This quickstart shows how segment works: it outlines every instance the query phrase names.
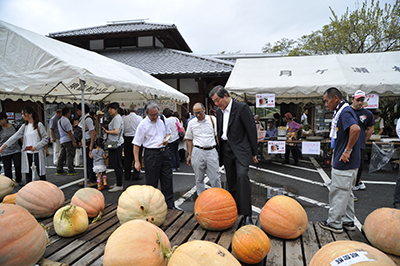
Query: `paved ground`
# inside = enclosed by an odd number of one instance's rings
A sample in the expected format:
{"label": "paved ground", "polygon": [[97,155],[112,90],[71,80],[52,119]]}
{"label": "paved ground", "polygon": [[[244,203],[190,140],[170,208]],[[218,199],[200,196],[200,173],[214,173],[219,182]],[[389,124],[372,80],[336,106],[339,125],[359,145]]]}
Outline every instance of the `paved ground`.
{"label": "paved ground", "polygon": [[[249,173],[252,184],[252,200],[254,215],[258,214],[269,197],[280,193],[284,193],[296,199],[305,209],[308,215],[309,221],[318,221],[326,219],[328,210],[328,189],[324,184],[324,180],[330,179],[330,170],[321,168],[322,161],[317,157],[307,157],[300,160],[300,166],[288,165],[282,165],[279,158],[274,158],[272,162],[261,162],[256,165],[252,166]],[[360,223],[363,223],[367,215],[377,208],[384,207],[391,207],[395,184],[398,174],[398,170],[381,170],[377,172],[369,174],[366,168],[362,177],[368,189],[361,191],[354,191],[359,200],[355,202],[356,210],[356,216]],[[193,211],[195,201],[197,197],[194,185],[194,177],[192,168],[186,165],[186,163],[181,163],[180,171],[174,172],[174,198],[178,207],[186,211]],[[51,156],[48,157],[47,180],[59,186],[63,191],[66,198],[71,198],[80,187],[76,184],[83,179],[83,168],[75,168],[81,173],[76,176],[56,176]],[[107,203],[117,203],[121,192],[117,193],[110,193],[106,190],[102,190]],[[144,173],[142,173],[143,179],[138,181],[123,181],[124,188],[137,184],[145,184]],[[109,171],[108,178],[110,184],[115,183],[115,175],[113,171]],[[222,183],[225,188],[225,176],[223,173],[222,178]],[[17,185],[13,192],[17,191],[21,188]]]}

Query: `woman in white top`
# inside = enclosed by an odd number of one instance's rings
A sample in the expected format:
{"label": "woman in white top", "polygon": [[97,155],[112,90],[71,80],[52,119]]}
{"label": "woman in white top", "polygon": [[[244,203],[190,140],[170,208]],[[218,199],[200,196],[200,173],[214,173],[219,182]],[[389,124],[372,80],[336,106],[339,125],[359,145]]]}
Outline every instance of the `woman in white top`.
{"label": "woman in white top", "polygon": [[7,140],[0,148],[0,153],[4,152],[4,148],[13,144],[19,139],[23,136],[22,155],[21,172],[26,174],[26,183],[32,182],[32,168],[31,168],[33,161],[38,171],[39,177],[42,180],[46,180],[46,165],[45,161],[46,155],[44,148],[47,144],[49,139],[45,128],[43,124],[39,121],[38,114],[29,106],[25,106],[22,110],[22,118],[25,122],[16,133]]}
{"label": "woman in white top", "polygon": [[166,118],[166,121],[164,122],[168,123],[171,131],[171,136],[169,140],[168,141],[168,146],[172,155],[173,171],[179,170],[180,166],[180,159],[178,150],[179,142],[179,138],[178,127],[176,123],[179,123],[179,121],[176,117],[172,116],[173,114],[172,110],[168,108],[163,109],[163,114]]}

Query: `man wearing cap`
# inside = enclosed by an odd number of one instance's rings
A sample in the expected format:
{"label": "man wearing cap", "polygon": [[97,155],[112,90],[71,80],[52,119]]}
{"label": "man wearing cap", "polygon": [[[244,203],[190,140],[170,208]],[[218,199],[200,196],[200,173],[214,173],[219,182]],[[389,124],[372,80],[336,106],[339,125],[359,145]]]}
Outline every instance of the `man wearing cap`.
{"label": "man wearing cap", "polygon": [[354,221],[355,217],[353,188],[356,180],[357,173],[360,163],[360,151],[359,136],[360,128],[358,124],[358,120],[356,115],[352,108],[343,99],[341,92],[336,88],[333,87],[326,90],[323,96],[323,100],[327,108],[334,112],[332,120],[330,136],[334,144],[334,155],[331,176],[331,185],[329,195],[329,207],[328,220],[319,222],[319,226],[324,229],[337,233],[342,233],[344,228],[348,230],[355,230]]}
{"label": "man wearing cap", "polygon": [[192,166],[195,174],[195,178],[197,193],[199,195],[205,190],[204,177],[207,172],[212,187],[221,187],[219,168],[219,162],[218,153],[216,148],[217,124],[216,118],[213,116],[205,115],[205,109],[204,105],[200,103],[196,103],[193,107],[193,112],[196,117],[189,122],[185,136],[187,143],[187,152],[188,150],[187,164]]}
{"label": "man wearing cap", "polygon": [[366,188],[365,184],[361,180],[361,176],[363,169],[365,152],[365,148],[366,142],[370,137],[374,131],[374,126],[375,122],[374,121],[373,114],[368,110],[363,107],[366,96],[364,92],[358,89],[352,96],[352,107],[358,118],[359,125],[361,130],[359,135],[360,149],[360,166],[358,170],[356,183],[353,190],[362,190]]}
{"label": "man wearing cap", "polygon": [[102,132],[101,127],[101,122],[103,121],[101,121],[104,114],[105,113],[100,110],[99,109],[96,113],[95,121],[95,125],[96,139],[99,137],[103,137],[101,136]]}
{"label": "man wearing cap", "polygon": [[60,155],[61,151],[60,136],[60,134],[58,130],[58,120],[61,118],[62,114],[62,110],[58,109],[55,114],[49,121],[49,128],[52,144],[53,142],[53,161],[54,165],[57,165],[58,159]]}
{"label": "man wearing cap", "polygon": [[[124,130],[124,170],[125,180],[130,180],[131,178],[134,180],[140,180],[140,172],[134,168],[134,171],[132,175],[132,163],[134,159],[133,146],[132,142],[134,138],[137,128],[142,119],[143,118],[136,114],[138,113],[138,109],[136,105],[132,104],[129,109],[131,114],[125,116],[123,119],[125,132]],[[142,148],[139,152],[139,162],[141,159]]]}

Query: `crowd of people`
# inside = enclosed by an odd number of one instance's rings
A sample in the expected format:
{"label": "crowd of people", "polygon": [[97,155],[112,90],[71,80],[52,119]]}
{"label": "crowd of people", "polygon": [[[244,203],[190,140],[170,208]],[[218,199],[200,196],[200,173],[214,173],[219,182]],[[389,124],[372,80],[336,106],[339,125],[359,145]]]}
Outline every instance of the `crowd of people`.
{"label": "crowd of people", "polygon": [[[205,107],[202,103],[194,103],[193,108],[193,116],[187,115],[185,124],[180,120],[178,115],[168,108],[161,110],[156,102],[148,102],[144,108],[144,118],[138,114],[139,109],[133,103],[129,108],[129,113],[123,113],[118,103],[112,103],[107,106],[110,121],[107,125],[102,123],[104,111],[90,112],[89,105],[78,105],[76,114],[81,118],[71,120],[71,110],[66,107],[57,111],[49,122],[49,135],[36,112],[29,106],[24,107],[22,111],[23,124],[19,129],[9,123],[5,113],[0,113],[0,152],[3,162],[5,175],[12,178],[12,164],[14,164],[16,182],[23,187],[22,174],[25,173],[27,183],[37,176],[41,180],[46,180],[46,147],[50,140],[53,144],[53,162],[56,167],[56,175],[76,175],[80,173],[75,170],[77,153],[84,144],[86,152],[82,155],[86,164],[88,186],[96,186],[100,190],[107,188],[110,193],[124,191],[123,180],[141,180],[142,156],[145,169],[146,184],[157,188],[159,183],[169,209],[174,209],[173,186],[173,172],[179,170],[182,157],[178,150],[184,139],[187,150],[184,161],[193,168],[197,195],[201,194],[205,189],[205,177],[209,178],[212,187],[221,187],[220,165],[225,167],[228,189],[237,203],[238,213],[244,216],[245,224],[252,224],[251,215],[251,186],[248,173],[250,164],[258,162],[257,130],[265,130],[266,139],[274,139],[277,135],[279,127],[286,126],[288,135],[293,140],[297,139],[304,125],[308,125],[307,120],[308,112],[303,112],[301,124],[295,121],[292,113],[288,112],[282,117],[277,113],[267,121],[267,125],[264,129],[259,117],[253,115],[247,104],[234,101],[223,86],[215,86],[208,95],[217,107],[216,116],[207,115]],[[339,233],[345,228],[354,231],[354,200],[353,190],[366,189],[365,184],[361,180],[366,142],[373,133],[382,134],[383,128],[379,113],[372,113],[363,107],[366,96],[363,91],[357,91],[353,94],[351,106],[346,102],[338,89],[330,88],[322,95],[325,106],[333,112],[330,135],[334,151],[329,198],[330,209],[326,220],[319,223],[322,228]],[[284,164],[289,162],[290,151],[297,166],[300,153],[297,144],[287,143]],[[106,171],[107,167],[114,170],[116,178],[115,185],[108,186]],[[394,200],[394,206],[400,209],[400,177],[398,178]],[[397,131],[400,138],[400,123],[397,123]]]}

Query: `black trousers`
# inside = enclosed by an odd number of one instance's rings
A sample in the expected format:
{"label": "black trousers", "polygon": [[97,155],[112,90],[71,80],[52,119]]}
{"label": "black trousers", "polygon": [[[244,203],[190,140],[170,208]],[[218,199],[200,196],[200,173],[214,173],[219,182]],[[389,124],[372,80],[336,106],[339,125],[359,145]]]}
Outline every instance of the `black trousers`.
{"label": "black trousers", "polygon": [[363,170],[364,163],[365,149],[360,149],[360,167],[358,168],[357,177],[355,185],[357,186],[360,182],[361,181],[361,177]]}
{"label": "black trousers", "polygon": [[228,187],[228,190],[231,194],[235,200],[238,209],[238,213],[245,216],[251,216],[252,212],[251,205],[251,185],[248,174],[249,169],[249,165],[243,165],[235,156],[231,148],[230,144],[226,141],[221,141],[221,150],[220,155],[225,168]]}
{"label": "black trousers", "polygon": [[123,148],[121,144],[121,146],[118,146],[118,148],[113,150],[109,150],[109,164],[108,168],[114,169],[116,177],[116,182],[117,186],[122,186],[123,184],[122,180],[123,176],[122,154],[122,152]]}
{"label": "black trousers", "polygon": [[289,162],[290,151],[291,151],[294,161],[297,165],[298,161],[298,159],[300,151],[297,145],[296,146],[286,145],[285,157],[285,161],[288,162]]}
{"label": "black trousers", "polygon": [[86,141],[86,147],[85,151],[86,155],[87,177],[88,178],[90,182],[95,183],[97,182],[97,178],[94,172],[93,171],[93,158],[92,160],[89,156],[90,139],[89,141]]}
{"label": "black trousers", "polygon": [[[128,180],[132,177],[134,179],[138,179],[140,174],[139,170],[138,172],[134,167],[131,166],[134,161],[134,151],[133,153],[134,146],[132,143],[134,137],[132,137],[126,136],[128,137],[124,137],[124,176],[126,180]],[[140,147],[139,154],[139,160],[141,163],[142,159],[142,155],[143,147]],[[133,175],[132,172],[132,168],[134,169]]]}
{"label": "black trousers", "polygon": [[16,182],[19,183],[22,181],[21,164],[21,152],[19,152],[5,156],[2,156],[2,161],[4,166],[4,170],[5,176],[9,177],[11,179],[13,178],[12,169],[12,162],[14,163]]}
{"label": "black trousers", "polygon": [[145,169],[146,184],[157,188],[160,180],[161,190],[165,198],[168,208],[174,208],[173,189],[173,185],[172,162],[172,156],[168,148],[163,151],[145,149],[144,159]]}
{"label": "black trousers", "polygon": [[42,163],[44,163],[39,161],[39,154],[37,153],[27,153],[28,162],[29,168],[29,173],[26,173],[25,178],[26,176],[26,183],[28,183],[32,181],[32,170],[31,168],[33,160],[33,154],[34,156],[34,160],[36,168],[36,175],[39,175],[40,181],[41,180],[46,180],[46,175],[40,175],[39,174],[40,170],[39,171],[41,162]]}

